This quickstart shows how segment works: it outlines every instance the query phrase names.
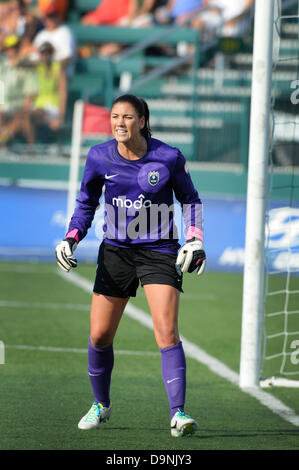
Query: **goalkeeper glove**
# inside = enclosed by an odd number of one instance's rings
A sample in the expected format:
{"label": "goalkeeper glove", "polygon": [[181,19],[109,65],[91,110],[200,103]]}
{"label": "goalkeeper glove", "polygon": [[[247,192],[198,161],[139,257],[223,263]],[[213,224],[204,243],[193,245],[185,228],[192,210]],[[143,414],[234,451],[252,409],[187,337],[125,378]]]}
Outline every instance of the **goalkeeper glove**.
{"label": "goalkeeper glove", "polygon": [[62,241],[56,246],[56,258],[58,266],[65,272],[69,272],[71,268],[73,268],[77,267],[77,260],[73,257],[73,253],[75,250],[77,246],[77,241],[73,238],[67,238]]}
{"label": "goalkeeper glove", "polygon": [[185,243],[181,248],[178,253],[176,264],[180,268],[182,272],[187,272],[191,273],[196,270],[198,275],[203,274],[206,264],[206,255],[203,249],[203,245],[202,241],[196,238],[192,238]]}

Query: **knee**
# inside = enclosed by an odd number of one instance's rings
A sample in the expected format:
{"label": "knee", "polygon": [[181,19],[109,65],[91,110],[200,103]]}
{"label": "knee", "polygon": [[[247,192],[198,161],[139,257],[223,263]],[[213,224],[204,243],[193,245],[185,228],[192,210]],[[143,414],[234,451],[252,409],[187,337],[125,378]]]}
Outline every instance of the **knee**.
{"label": "knee", "polygon": [[90,341],[93,347],[98,348],[104,348],[110,346],[113,342],[113,337],[108,333],[100,332],[90,333]]}
{"label": "knee", "polygon": [[155,332],[156,341],[159,348],[161,349],[173,346],[177,344],[180,340],[178,332],[175,328],[171,329],[167,328],[165,329],[158,329],[160,330]]}

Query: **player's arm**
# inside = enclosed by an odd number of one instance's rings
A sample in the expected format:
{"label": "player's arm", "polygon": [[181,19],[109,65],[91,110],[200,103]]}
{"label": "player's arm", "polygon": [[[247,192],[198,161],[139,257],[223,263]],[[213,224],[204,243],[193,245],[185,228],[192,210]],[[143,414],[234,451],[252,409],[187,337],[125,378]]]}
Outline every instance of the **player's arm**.
{"label": "player's arm", "polygon": [[56,255],[57,263],[61,269],[67,272],[72,268],[77,266],[77,261],[74,257],[73,254],[79,243],[86,235],[92,223],[96,209],[97,209],[102,192],[104,181],[97,172],[97,166],[93,149],[91,149],[87,157],[84,173],[81,185],[80,194],[77,200],[77,205],[72,217],[65,238],[56,247]]}
{"label": "player's arm", "polygon": [[199,276],[204,272],[206,261],[206,255],[203,246],[203,230],[202,203],[191,179],[184,156],[179,152],[176,163],[172,176],[174,192],[177,199],[182,204],[184,223],[186,230],[186,242],[181,248],[178,253],[176,263],[182,272],[191,272],[196,271]]}

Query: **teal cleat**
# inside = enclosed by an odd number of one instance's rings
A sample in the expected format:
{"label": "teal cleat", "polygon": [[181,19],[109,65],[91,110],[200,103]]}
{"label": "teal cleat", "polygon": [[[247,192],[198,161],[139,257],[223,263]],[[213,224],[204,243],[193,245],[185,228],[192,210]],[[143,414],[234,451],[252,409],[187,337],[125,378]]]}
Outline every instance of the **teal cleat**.
{"label": "teal cleat", "polygon": [[109,408],[105,407],[103,407],[101,403],[93,402],[93,403],[90,409],[86,415],[82,418],[78,424],[78,428],[84,430],[90,430],[98,428],[98,427],[101,422],[105,422],[109,420],[111,412],[111,405]]}
{"label": "teal cleat", "polygon": [[171,421],[171,435],[174,437],[183,437],[187,435],[192,435],[197,430],[198,426],[195,420],[188,415],[183,412],[179,410],[180,411],[176,412]]}

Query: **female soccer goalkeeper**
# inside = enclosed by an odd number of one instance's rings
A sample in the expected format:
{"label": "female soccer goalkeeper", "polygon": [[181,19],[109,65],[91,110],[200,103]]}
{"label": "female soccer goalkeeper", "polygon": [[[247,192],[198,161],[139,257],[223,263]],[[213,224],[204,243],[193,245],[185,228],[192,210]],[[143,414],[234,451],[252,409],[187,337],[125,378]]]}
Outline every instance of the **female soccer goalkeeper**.
{"label": "female soccer goalkeeper", "polygon": [[[170,409],[170,421],[171,435],[177,437],[193,434],[197,427],[196,421],[184,412],[186,385],[186,364],[184,352],[178,329],[178,315],[179,297],[182,290],[182,273],[196,271],[200,275],[204,270],[206,261],[203,246],[202,217],[202,203],[188,173],[185,159],[179,150],[151,137],[148,104],[141,98],[127,94],[119,97],[114,101],[111,111],[111,126],[114,139],[92,147],[88,154],[77,206],[71,219],[66,237],[56,248],[57,263],[65,272],[78,265],[73,253],[78,243],[84,238],[91,224],[105,184],[105,222],[104,237],[99,249],[96,275],[91,306],[88,357],[88,371],[94,396],[94,401],[89,411],[79,422],[78,427],[85,430],[98,427],[100,423],[108,420],[111,414],[110,393],[110,380],[114,362],[113,341],[123,312],[130,297],[135,296],[139,281],[144,289],[152,317],[155,337],[161,353],[162,376],[166,388]],[[184,223],[186,230],[186,242],[180,249],[174,218],[174,207],[173,192],[182,207]]]}

